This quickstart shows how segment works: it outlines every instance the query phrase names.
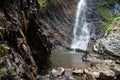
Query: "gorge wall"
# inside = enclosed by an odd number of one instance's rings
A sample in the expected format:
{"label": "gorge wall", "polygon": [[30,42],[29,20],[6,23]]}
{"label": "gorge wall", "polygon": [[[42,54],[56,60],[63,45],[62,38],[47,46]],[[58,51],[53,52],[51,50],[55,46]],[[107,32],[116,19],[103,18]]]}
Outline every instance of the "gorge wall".
{"label": "gorge wall", "polygon": [[[72,43],[73,36],[73,32],[75,21],[75,16],[77,5],[79,1],[80,0],[70,0],[72,1],[64,0],[66,1],[60,0],[62,1],[58,1],[54,4],[51,2],[49,2],[47,6],[43,11],[44,12],[40,12],[40,19],[41,23],[45,28],[46,33],[50,36],[51,40],[51,41],[53,44],[53,48],[55,49],[64,50],[66,48],[70,48],[70,47]],[[101,27],[102,23],[102,17],[100,16],[99,15],[96,10],[94,4],[91,0],[87,0],[88,5],[89,7],[86,12],[87,16],[86,15],[87,19],[87,23],[88,22],[94,25],[94,27],[92,27],[92,29],[90,33],[91,35],[91,42],[88,44],[90,44],[89,48],[95,39],[96,41],[96,38],[98,38],[102,36],[103,36],[104,32],[103,34],[103,28]]]}
{"label": "gorge wall", "polygon": [[52,47],[56,49],[60,49],[62,48],[63,50],[63,46],[65,49],[65,47],[69,47],[71,42],[72,34],[73,26],[75,15],[74,15],[76,10],[76,6],[77,2],[73,0],[70,1],[66,0],[59,0],[61,1],[56,1],[56,3],[48,2],[48,6],[47,4],[46,9],[44,9],[44,11],[40,13],[40,18],[42,25],[44,25],[46,31],[51,39],[51,41],[53,44],[54,46]]}
{"label": "gorge wall", "polygon": [[[8,58],[8,60],[10,60],[9,64],[11,64],[12,68],[16,68],[13,70],[16,74],[14,75],[17,76],[17,74],[21,75],[24,79],[31,80],[35,80],[36,76],[39,74],[45,73],[48,68],[49,70],[50,66],[51,62],[50,62],[49,58],[51,54],[52,45],[50,41],[47,37],[49,36],[43,32],[45,32],[45,27],[41,25],[40,19],[39,16],[40,13],[38,12],[42,12],[40,9],[40,5],[39,5],[37,0],[12,0],[14,1],[6,0],[1,0],[0,3],[0,26],[3,28],[5,28],[5,30],[1,32],[1,36],[3,36],[3,37],[0,41],[0,43],[4,43],[9,45],[10,49],[9,51],[4,54],[7,54],[1,57],[2,59],[6,59],[5,56],[8,55],[9,55],[13,58]],[[1,80],[1,78],[5,80],[7,79],[14,80],[12,79],[17,77],[12,77],[11,72],[5,76],[2,74],[4,76],[0,77]],[[6,71],[9,71],[9,68],[8,70]],[[11,67],[10,69],[11,70]]]}

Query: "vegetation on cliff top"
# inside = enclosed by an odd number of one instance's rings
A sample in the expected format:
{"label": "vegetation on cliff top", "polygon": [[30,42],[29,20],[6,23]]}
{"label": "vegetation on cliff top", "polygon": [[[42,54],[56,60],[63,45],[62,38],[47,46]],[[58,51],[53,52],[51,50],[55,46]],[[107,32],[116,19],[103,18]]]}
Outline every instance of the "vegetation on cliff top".
{"label": "vegetation on cliff top", "polygon": [[97,11],[105,20],[104,29],[106,34],[110,34],[112,30],[115,25],[116,23],[117,25],[117,23],[120,19],[120,13],[118,13],[118,14],[114,16],[112,15],[110,10],[112,9],[116,1],[117,2],[119,3],[120,0],[108,0],[110,1],[106,0],[94,0],[95,4],[97,7]]}

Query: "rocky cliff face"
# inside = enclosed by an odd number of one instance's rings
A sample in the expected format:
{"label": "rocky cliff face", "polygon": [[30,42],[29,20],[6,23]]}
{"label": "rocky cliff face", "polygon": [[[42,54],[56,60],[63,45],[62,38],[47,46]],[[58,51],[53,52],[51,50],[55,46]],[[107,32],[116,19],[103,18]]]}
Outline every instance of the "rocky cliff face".
{"label": "rocky cliff face", "polygon": [[120,23],[119,21],[113,29],[111,34],[107,35],[104,37],[100,39],[96,40],[96,42],[95,42],[93,50],[89,51],[86,57],[87,60],[102,59],[110,59],[118,61],[120,60],[120,53],[119,55],[120,51],[120,44],[119,46],[120,40],[120,36],[119,38],[120,32]]}
{"label": "rocky cliff face", "polygon": [[[1,34],[3,37],[2,41],[1,39],[0,42],[0,43],[3,42],[9,45],[11,49],[10,49],[8,53],[4,53],[7,55],[9,55],[12,57],[8,57],[8,64],[12,64],[9,66],[12,66],[4,73],[7,73],[5,77],[3,72],[2,77],[3,75],[2,79],[0,74],[0,79],[4,80],[9,79],[13,79],[12,71],[13,72],[15,72],[14,76],[16,76],[13,78],[20,77],[17,74],[21,75],[23,78],[30,80],[36,80],[36,76],[39,74],[42,74],[45,70],[49,68],[50,64],[50,60],[49,59],[51,52],[52,45],[50,41],[47,37],[49,36],[43,32],[45,32],[44,28],[45,29],[44,25],[41,25],[41,21],[39,17],[40,11],[41,13],[40,7],[37,0],[12,0],[14,1],[6,0],[1,0],[0,3],[0,27],[6,28],[4,29],[6,30],[2,31],[3,35]],[[3,58],[4,62],[6,59],[4,56],[0,58],[1,61]],[[12,67],[13,70],[11,70],[11,67]]]}
{"label": "rocky cliff face", "polygon": [[[56,48],[61,49],[59,48],[71,46],[70,45],[72,37],[72,33],[74,20],[75,16],[76,6],[77,3],[73,0],[70,1],[66,0],[62,0],[58,1],[56,3],[50,2],[49,1],[47,6],[46,9],[43,10],[43,12],[40,12],[40,18],[39,16],[41,23],[41,25],[45,27],[45,30],[47,34],[48,34],[51,39],[51,43],[52,42],[54,46],[52,47]],[[62,47],[60,47],[61,45]]]}
{"label": "rocky cliff face", "polygon": [[[56,4],[54,4],[49,2],[47,6],[43,11],[44,12],[40,12],[40,17],[39,15],[40,19],[41,25],[44,26],[45,29],[44,30],[51,39],[51,41],[53,44],[53,48],[56,49],[63,50],[65,48],[70,48],[72,39],[73,39],[73,31],[74,27],[75,19],[76,10],[78,1],[72,0],[71,1],[65,0],[66,1],[60,0],[62,1],[57,1]],[[87,2],[88,8],[86,14],[87,14],[86,18],[87,16],[87,21],[92,24],[94,25],[92,26],[90,26],[92,30],[91,31],[91,39],[90,46],[91,46],[93,41],[102,36],[103,36],[102,17],[100,16],[99,15],[96,10],[94,4],[91,0],[87,0]]]}

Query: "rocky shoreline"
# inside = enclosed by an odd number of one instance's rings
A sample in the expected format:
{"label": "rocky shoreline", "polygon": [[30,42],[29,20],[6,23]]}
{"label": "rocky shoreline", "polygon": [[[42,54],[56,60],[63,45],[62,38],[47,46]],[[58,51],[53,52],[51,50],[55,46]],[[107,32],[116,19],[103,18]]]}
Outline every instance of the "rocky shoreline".
{"label": "rocky shoreline", "polygon": [[93,62],[91,62],[91,64],[90,68],[84,69],[76,68],[72,67],[68,68],[59,67],[55,69],[52,69],[49,73],[49,74],[45,76],[41,76],[40,79],[41,80],[119,80],[120,76],[120,63],[118,62],[117,62],[110,60],[96,60]]}

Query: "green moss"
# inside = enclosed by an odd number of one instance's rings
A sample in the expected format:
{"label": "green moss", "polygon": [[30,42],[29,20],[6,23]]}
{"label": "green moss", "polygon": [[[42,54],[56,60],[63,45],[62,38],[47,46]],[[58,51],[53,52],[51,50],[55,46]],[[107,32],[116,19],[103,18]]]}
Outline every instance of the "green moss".
{"label": "green moss", "polygon": [[38,0],[39,5],[42,7],[46,7],[47,3],[47,0]]}

